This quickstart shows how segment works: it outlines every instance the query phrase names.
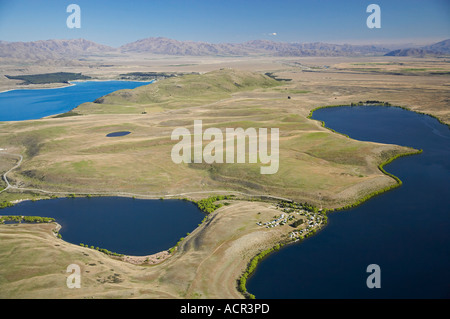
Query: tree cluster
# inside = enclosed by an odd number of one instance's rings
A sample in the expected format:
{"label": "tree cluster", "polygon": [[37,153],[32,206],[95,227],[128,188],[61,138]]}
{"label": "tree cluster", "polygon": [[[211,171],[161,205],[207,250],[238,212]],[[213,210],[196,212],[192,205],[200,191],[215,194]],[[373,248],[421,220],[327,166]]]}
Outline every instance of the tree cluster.
{"label": "tree cluster", "polygon": [[231,199],[235,196],[232,195],[222,195],[218,196],[214,196],[204,199],[195,202],[195,203],[199,209],[208,214],[212,213],[213,212],[217,209],[223,206],[223,204],[215,204],[215,202],[222,200]]}

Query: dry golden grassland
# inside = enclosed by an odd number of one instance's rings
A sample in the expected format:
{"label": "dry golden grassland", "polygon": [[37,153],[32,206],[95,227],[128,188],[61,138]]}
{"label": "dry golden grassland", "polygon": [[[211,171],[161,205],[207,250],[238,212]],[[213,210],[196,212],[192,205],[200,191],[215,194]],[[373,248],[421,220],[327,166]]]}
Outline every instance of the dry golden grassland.
{"label": "dry golden grassland", "polygon": [[[317,204],[319,191],[329,207],[339,207],[395,181],[378,170],[377,165],[391,156],[407,150],[403,147],[356,141],[332,132],[304,116],[310,110],[299,107],[295,97],[289,100],[279,82],[257,74],[227,69],[204,74],[166,80],[132,90],[122,90],[102,98],[103,103],[84,103],[74,110],[79,116],[12,123],[5,123],[0,130],[0,143],[8,149],[20,147],[17,152],[25,155],[23,164],[8,176],[17,184],[24,188],[60,192],[90,194],[107,193],[126,193],[155,197],[192,192],[205,192],[213,190],[236,191],[257,195],[263,194],[310,202]],[[172,131],[180,126],[189,128],[193,133],[193,124],[196,119],[203,120],[203,128],[216,127],[225,132],[225,128],[280,128],[280,163],[278,173],[271,175],[260,175],[261,164],[175,164],[171,159],[171,151],[176,142],[170,139]],[[125,130],[133,133],[120,138],[107,138],[108,133]],[[105,114],[99,110],[111,109],[113,114]],[[147,108],[160,110],[143,114]]]}
{"label": "dry golden grassland", "polygon": [[[290,226],[286,225],[268,230],[255,225],[257,221],[271,218],[280,212],[262,202],[233,201],[231,205],[222,207],[211,215],[208,221],[195,230],[182,242],[174,255],[162,263],[154,266],[136,265],[109,257],[98,251],[70,244],[54,236],[52,231],[57,225],[49,224],[32,225],[28,224],[1,225],[0,238],[0,287],[0,298],[243,298],[236,288],[238,278],[255,252],[275,244]],[[66,285],[66,267],[71,264],[78,264],[81,268],[81,289],[69,289]]]}
{"label": "dry golden grassland", "polygon": [[[340,104],[369,100],[378,100],[387,101],[394,105],[399,105],[436,116],[448,124],[450,120],[448,108],[449,102],[449,78],[450,66],[448,58],[382,57],[213,57],[193,57],[146,55],[133,55],[135,56],[101,57],[91,58],[86,61],[44,61],[38,64],[25,61],[19,65],[15,62],[2,61],[0,68],[0,91],[25,87],[17,84],[21,81],[7,79],[4,75],[16,75],[61,72],[72,72],[85,74],[99,80],[116,79],[121,74],[133,72],[207,72],[223,68],[230,68],[258,72],[273,72],[281,78],[290,78],[294,80],[289,87],[293,90],[299,92],[309,91],[308,95],[300,93],[297,103],[307,109],[318,106]],[[61,87],[61,84],[26,86],[26,88]]]}
{"label": "dry golden grassland", "polygon": [[[331,59],[225,58],[154,58],[150,62],[134,61],[111,61],[121,68],[95,69],[85,75],[109,78],[115,74],[137,71],[214,71],[199,78],[192,76],[167,80],[131,91],[120,91],[104,98],[101,103],[85,103],[75,110],[79,116],[0,124],[0,147],[24,156],[23,164],[7,176],[12,185],[55,192],[80,193],[128,193],[147,198],[179,194],[196,199],[206,196],[209,191],[237,191],[256,195],[265,194],[318,204],[320,192],[324,207],[333,208],[342,206],[396,182],[378,169],[378,165],[393,155],[412,151],[402,146],[357,141],[323,128],[319,122],[305,118],[314,107],[370,100],[380,100],[437,116],[444,122],[449,123],[448,101],[449,95],[449,76],[432,74],[414,75],[397,75],[361,70],[342,70],[356,63],[385,63],[400,60],[392,57],[362,59],[336,58]],[[67,243],[55,237],[52,230],[56,225],[0,225],[0,298],[241,298],[236,281],[253,256],[279,242],[293,228],[286,226],[267,229],[255,225],[262,218],[269,219],[279,212],[268,202],[254,202],[241,200],[221,208],[182,242],[175,254],[160,264],[151,266],[136,265],[111,258],[99,252]],[[172,129],[182,126],[191,129],[195,119],[203,120],[204,127],[280,128],[280,168],[276,175],[260,175],[261,164],[174,164],[169,156],[175,142],[170,140]],[[67,289],[65,268],[74,262],[82,266],[82,289]],[[449,68],[444,62],[427,59],[417,60],[405,58],[401,67],[417,68]],[[35,195],[13,190],[0,194],[0,201],[31,198]],[[281,78],[291,78],[291,82],[276,82],[247,70],[259,73],[272,72]],[[107,133],[124,130],[131,131],[130,135],[118,138],[106,138]],[[10,159],[0,169],[4,171],[16,163]],[[235,67],[235,70],[217,70],[223,67]],[[0,87],[12,86],[2,80]],[[63,71],[74,71],[73,66]]]}

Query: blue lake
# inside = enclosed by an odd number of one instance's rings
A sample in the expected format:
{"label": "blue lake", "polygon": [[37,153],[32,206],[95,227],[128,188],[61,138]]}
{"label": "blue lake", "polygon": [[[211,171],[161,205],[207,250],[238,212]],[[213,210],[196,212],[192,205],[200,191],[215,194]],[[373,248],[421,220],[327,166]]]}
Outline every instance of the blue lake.
{"label": "blue lake", "polygon": [[105,136],[109,137],[120,137],[125,136],[131,134],[131,132],[127,131],[123,131],[119,132],[116,132],[110,133]]}
{"label": "blue lake", "polygon": [[131,89],[152,83],[153,82],[120,81],[87,81],[83,82],[73,82],[74,85],[62,88],[48,89],[26,89],[14,90],[0,93],[0,121],[18,121],[36,119],[48,116],[67,112],[73,109],[79,105],[86,102],[92,102],[98,98],[118,90],[125,89]]}
{"label": "blue lake", "polygon": [[[290,245],[271,255],[262,262],[247,282],[248,291],[261,298],[450,298],[450,179],[450,129],[433,118],[397,108],[396,107],[344,107],[321,109],[314,112],[313,118],[325,121],[325,125],[356,139],[409,146],[424,150],[422,154],[398,159],[384,167],[387,171],[399,177],[404,183],[401,187],[371,199],[357,208],[330,214],[327,225],[321,232],[299,244]],[[181,201],[134,200],[127,198],[90,198],[60,199],[21,203],[0,212],[4,215],[19,215],[53,217],[62,225],[61,234],[64,240],[76,244],[83,243],[130,255],[146,255],[165,250],[175,245],[179,238],[196,228],[204,216],[193,203]],[[120,81],[78,82],[74,86],[57,89],[31,90],[17,90],[0,93],[0,121],[17,121],[40,118],[69,111],[82,103],[91,101],[119,89],[130,89],[149,83]],[[365,270],[369,264],[378,264],[381,269],[381,289],[370,289],[365,285],[368,274]]]}
{"label": "blue lake", "polygon": [[[367,106],[363,107],[342,107],[319,109],[314,112],[313,118],[325,121],[326,126],[360,140],[397,144],[422,149],[422,154],[397,159],[384,167],[387,171],[399,177],[403,182],[403,186],[373,198],[356,208],[329,214],[328,225],[316,235],[298,244],[289,245],[265,259],[259,264],[254,274],[247,282],[247,290],[258,298],[281,298],[285,299],[316,298],[328,299],[389,298],[450,298],[450,129],[432,117],[411,112],[400,108]],[[369,274],[366,270],[369,264],[378,264],[381,270],[381,288],[369,289],[365,283]]]}
{"label": "blue lake", "polygon": [[205,216],[192,202],[178,200],[145,200],[116,197],[94,197],[92,198],[68,198],[34,201],[26,201],[0,211],[0,215],[14,215],[52,217],[62,226],[60,232],[63,240],[77,245],[81,243],[96,247],[104,248],[116,253],[138,256],[144,256],[166,250],[174,246],[179,239],[195,229]]}

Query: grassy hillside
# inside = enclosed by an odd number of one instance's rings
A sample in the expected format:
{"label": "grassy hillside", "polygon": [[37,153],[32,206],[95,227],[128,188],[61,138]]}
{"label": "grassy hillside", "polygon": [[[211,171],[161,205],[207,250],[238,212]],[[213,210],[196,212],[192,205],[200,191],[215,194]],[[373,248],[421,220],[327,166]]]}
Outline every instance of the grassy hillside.
{"label": "grassy hillside", "polygon": [[[170,108],[188,107],[197,106],[227,98],[230,98],[233,93],[253,90],[259,88],[268,88],[279,86],[280,83],[262,74],[257,73],[240,71],[229,69],[223,69],[199,75],[191,74],[167,79],[151,84],[134,89],[127,89],[114,92],[98,99],[93,103],[86,103],[78,107],[75,111],[82,114],[101,113],[107,113],[108,111],[112,113],[134,113],[149,112],[145,109],[151,108],[150,113],[155,107]],[[109,110],[104,110],[106,105]]]}
{"label": "grassy hillside", "polygon": [[[334,207],[346,204],[373,191],[396,182],[379,171],[377,165],[386,159],[386,154],[405,152],[405,148],[396,146],[356,141],[322,128],[320,123],[306,118],[297,112],[296,102],[288,99],[280,83],[262,74],[223,69],[201,75],[191,75],[163,80],[158,83],[130,90],[123,90],[107,95],[96,103],[84,104],[75,111],[85,115],[5,124],[0,128],[0,145],[24,156],[23,165],[8,176],[17,184],[21,183],[22,187],[74,193],[113,193],[124,192],[133,194],[158,196],[191,192],[205,192],[213,190],[226,190],[257,194],[266,194],[316,203],[320,191],[324,203]],[[280,132],[280,163],[278,173],[271,175],[261,175],[260,168],[268,164],[224,164],[175,164],[171,158],[171,151],[176,142],[170,138],[173,129],[182,126],[193,132],[193,120],[203,120],[203,131],[208,127],[216,127],[225,132],[225,128],[278,128]],[[131,131],[130,135],[118,138],[107,138],[106,134],[117,131]],[[10,195],[1,193],[0,200]],[[138,111],[146,109],[146,115]]]}
{"label": "grassy hillside", "polygon": [[[72,194],[132,194],[144,198],[174,195],[198,200],[207,197],[209,192],[239,191],[256,195],[272,195],[331,208],[343,206],[396,182],[377,168],[379,164],[396,154],[408,152],[408,147],[356,141],[322,127],[321,123],[307,118],[313,103],[303,106],[297,98],[306,95],[317,104],[316,91],[310,96],[300,82],[296,86],[276,81],[261,74],[226,69],[199,75],[191,75],[163,80],[148,86],[113,93],[93,103],[82,104],[75,111],[79,115],[19,122],[5,122],[0,125],[0,147],[13,154],[22,154],[24,158],[21,166],[8,175],[8,180],[21,189],[11,189],[0,194],[0,201],[31,198],[40,193],[26,188],[45,190],[61,196]],[[208,222],[203,223],[180,243],[174,255],[161,264],[140,266],[114,259],[97,251],[67,243],[53,235],[54,224],[30,225],[0,225],[0,298],[243,298],[237,289],[237,280],[254,256],[287,238],[292,229],[289,225],[267,229],[256,225],[258,221],[268,221],[280,213],[272,203],[243,200],[235,200],[212,213]],[[171,159],[171,149],[177,143],[170,138],[173,129],[181,126],[193,130],[194,120],[203,120],[204,127],[231,128],[278,128],[280,133],[280,163],[278,173],[271,175],[260,175],[261,164],[175,164]],[[72,263],[81,264],[83,289],[67,289],[65,269]],[[3,156],[0,160],[0,172],[5,172],[18,161],[14,156]],[[130,135],[109,139],[107,133],[130,130]],[[41,198],[49,197],[52,193],[45,193]]]}

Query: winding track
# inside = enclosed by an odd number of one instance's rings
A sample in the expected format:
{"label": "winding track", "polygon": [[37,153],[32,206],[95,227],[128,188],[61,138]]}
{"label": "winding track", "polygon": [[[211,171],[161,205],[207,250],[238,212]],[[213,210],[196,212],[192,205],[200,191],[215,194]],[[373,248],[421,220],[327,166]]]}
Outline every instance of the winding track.
{"label": "winding track", "polygon": [[0,152],[0,154],[14,156],[19,158],[19,162],[13,167],[2,175],[3,180],[7,183],[7,187],[0,191],[0,194],[4,192],[9,189],[13,189],[25,191],[31,191],[43,193],[48,194],[54,194],[67,195],[75,193],[75,194],[82,195],[113,196],[140,197],[152,199],[158,199],[162,197],[178,197],[196,194],[207,194],[211,193],[230,194],[238,194],[246,196],[262,197],[266,197],[271,198],[276,200],[293,201],[290,199],[270,195],[262,194],[249,194],[241,192],[236,191],[214,190],[208,191],[186,192],[188,193],[174,194],[151,195],[131,193],[121,192],[102,192],[98,193],[68,192],[64,192],[48,191],[40,189],[30,188],[24,188],[16,186],[11,185],[8,180],[7,175],[12,171],[18,168],[22,164],[23,160],[23,156],[19,154],[16,154]]}
{"label": "winding track", "polygon": [[2,177],[5,182],[7,186],[2,191],[1,189],[0,194],[9,189],[10,188],[18,188],[14,186],[11,186],[7,178],[7,174],[9,173],[20,166],[23,160],[23,156],[19,154],[5,153],[1,152],[0,154],[8,155],[12,156],[19,157],[19,162],[13,167],[2,175]]}

